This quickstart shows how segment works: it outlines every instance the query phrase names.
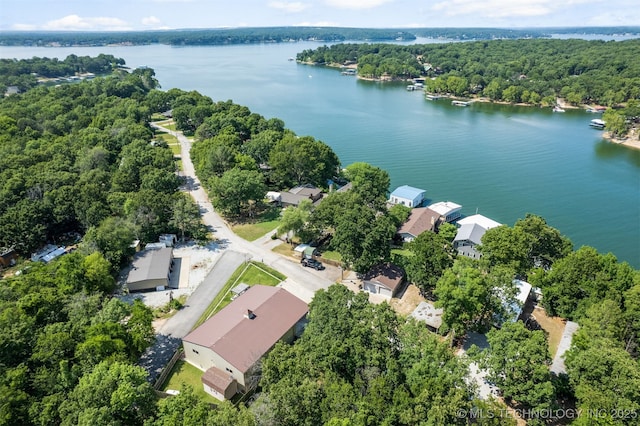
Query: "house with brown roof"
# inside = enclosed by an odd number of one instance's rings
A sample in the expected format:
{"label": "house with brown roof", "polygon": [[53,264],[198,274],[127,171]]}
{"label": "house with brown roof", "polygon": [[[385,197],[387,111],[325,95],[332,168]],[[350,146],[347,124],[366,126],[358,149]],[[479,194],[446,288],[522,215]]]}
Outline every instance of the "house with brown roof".
{"label": "house with brown roof", "polygon": [[412,241],[424,232],[428,231],[433,232],[437,232],[438,227],[444,220],[441,214],[427,207],[422,208],[414,208],[411,212],[406,222],[402,225],[398,231],[398,234],[402,237],[403,241],[408,242]]}
{"label": "house with brown roof", "polygon": [[400,267],[390,263],[376,265],[367,273],[363,279],[363,289],[373,294],[379,294],[391,298],[395,296],[399,291],[401,289],[405,279],[404,271]]}
{"label": "house with brown roof", "polygon": [[262,357],[271,350],[278,341],[290,342],[302,334],[305,327],[308,305],[282,288],[259,285],[254,285],[241,294],[215,315],[182,339],[186,361],[203,371],[202,381],[205,391],[220,400],[229,399],[238,392],[244,392],[255,386],[257,379],[254,374],[256,366]]}

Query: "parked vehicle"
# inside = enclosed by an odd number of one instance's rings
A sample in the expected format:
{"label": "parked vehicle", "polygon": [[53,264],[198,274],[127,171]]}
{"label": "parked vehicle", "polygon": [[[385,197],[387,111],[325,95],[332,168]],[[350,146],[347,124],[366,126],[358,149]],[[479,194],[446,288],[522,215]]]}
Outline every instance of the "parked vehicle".
{"label": "parked vehicle", "polygon": [[324,270],[325,268],[323,264],[315,259],[304,258],[301,260],[301,264],[306,267],[310,267],[315,269],[318,270]]}

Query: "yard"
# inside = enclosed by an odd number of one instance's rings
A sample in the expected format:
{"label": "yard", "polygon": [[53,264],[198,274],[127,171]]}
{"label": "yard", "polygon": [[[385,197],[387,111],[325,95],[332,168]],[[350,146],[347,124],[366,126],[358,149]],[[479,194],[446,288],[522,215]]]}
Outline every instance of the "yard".
{"label": "yard", "polygon": [[565,323],[563,319],[559,317],[551,317],[547,315],[545,310],[535,306],[532,316],[540,326],[547,334],[550,353],[552,360],[557,350],[565,328]]}
{"label": "yard", "polygon": [[166,392],[166,390],[180,390],[183,383],[192,387],[195,395],[199,398],[210,403],[218,403],[219,401],[205,392],[201,380],[203,372],[194,366],[181,359],[179,359],[174,366],[162,390]]}
{"label": "yard", "polygon": [[236,224],[232,226],[232,229],[235,234],[248,241],[253,241],[276,229],[280,224],[280,209],[272,208],[261,214],[259,218],[253,222],[247,223]]}
{"label": "yard", "polygon": [[414,284],[409,284],[404,292],[400,298],[395,298],[391,299],[390,303],[392,308],[399,314],[403,316],[407,316],[411,314],[419,304],[421,302],[425,300],[420,294],[418,287]]}
{"label": "yard", "polygon": [[287,278],[280,273],[259,262],[252,261],[240,266],[229,279],[223,288],[218,294],[197,322],[196,327],[204,322],[213,315],[231,302],[232,293],[230,289],[241,283],[252,285],[259,284],[271,286],[275,286]]}

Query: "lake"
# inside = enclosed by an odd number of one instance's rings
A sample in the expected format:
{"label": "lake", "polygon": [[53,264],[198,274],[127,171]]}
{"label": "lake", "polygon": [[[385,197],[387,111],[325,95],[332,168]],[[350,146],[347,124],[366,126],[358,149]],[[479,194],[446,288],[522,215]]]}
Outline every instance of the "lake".
{"label": "lake", "polygon": [[153,68],[163,89],[196,90],[218,101],[231,99],[268,118],[277,117],[299,135],[310,135],[330,145],[345,165],[360,160],[388,170],[392,180],[392,188],[405,184],[426,189],[428,198],[434,202],[448,200],[462,204],[464,214],[480,213],[511,226],[528,212],[540,215],[572,240],[576,248],[589,244],[604,253],[612,252],[620,259],[640,268],[640,152],[603,141],[601,132],[587,126],[594,115],[577,109],[555,114],[549,109],[475,103],[468,107],[454,107],[447,100],[429,101],[419,92],[405,91],[406,84],[368,82],[341,75],[338,70],[298,64],[287,59],[305,49],[319,47],[318,43],[301,42],[284,44],[180,47],[158,45],[122,47],[54,48],[0,47],[0,56],[4,58],[57,57],[63,59],[70,53],[93,56],[104,53],[124,58],[130,67],[147,66]]}

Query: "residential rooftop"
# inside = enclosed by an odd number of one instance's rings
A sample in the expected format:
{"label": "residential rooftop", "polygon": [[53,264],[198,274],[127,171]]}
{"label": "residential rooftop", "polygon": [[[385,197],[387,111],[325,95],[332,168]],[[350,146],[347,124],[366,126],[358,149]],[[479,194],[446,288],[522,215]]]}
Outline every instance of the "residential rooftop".
{"label": "residential rooftop", "polygon": [[184,341],[209,348],[243,373],[245,373],[286,334],[289,329],[308,313],[308,305],[282,288],[259,285],[254,285],[240,295],[231,303],[185,337]]}

